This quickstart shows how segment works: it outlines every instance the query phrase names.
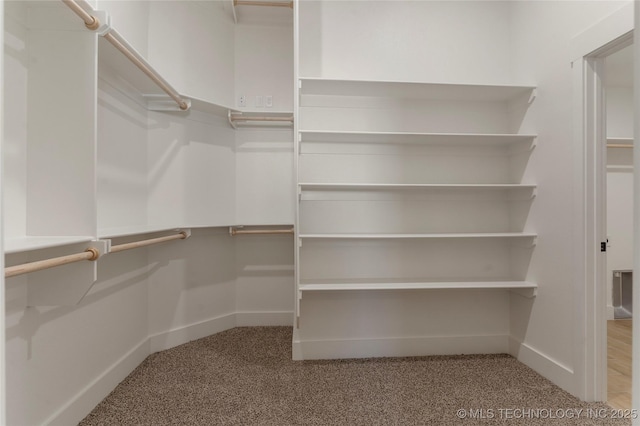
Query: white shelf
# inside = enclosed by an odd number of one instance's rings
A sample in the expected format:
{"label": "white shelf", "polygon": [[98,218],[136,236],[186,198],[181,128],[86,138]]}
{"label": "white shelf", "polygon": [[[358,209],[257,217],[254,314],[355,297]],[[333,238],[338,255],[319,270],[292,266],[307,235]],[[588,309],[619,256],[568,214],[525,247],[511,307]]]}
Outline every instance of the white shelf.
{"label": "white shelf", "polygon": [[142,225],[140,226],[133,226],[114,228],[109,228],[99,229],[98,234],[99,238],[115,238],[135,235],[139,235],[167,231],[173,231],[181,229],[185,229],[183,227],[167,226],[146,226]]}
{"label": "white shelf", "polygon": [[165,92],[158,86],[146,75],[108,41],[102,37],[98,37],[98,57],[100,65],[110,69],[123,81],[136,90],[138,93],[148,95],[165,95]]}
{"label": "white shelf", "polygon": [[28,237],[9,238],[4,241],[4,253],[16,253],[34,250],[56,247],[92,241],[96,238],[90,236],[26,236]]}
{"label": "white shelf", "polygon": [[288,110],[275,110],[271,108],[251,109],[252,110],[237,108],[231,110],[235,113],[243,114],[241,115],[246,116],[260,116],[279,117],[292,116],[294,111]]}
{"label": "white shelf", "polygon": [[447,145],[451,144],[464,145],[500,146],[534,141],[537,135],[533,134],[493,134],[471,133],[420,133],[398,132],[345,132],[333,131],[301,130],[301,142],[353,143],[375,143],[398,144],[422,144]]}
{"label": "white shelf", "polygon": [[389,281],[384,282],[380,281],[375,281],[345,280],[341,282],[336,280],[329,281],[301,283],[299,287],[299,291],[334,291],[357,290],[402,290],[425,289],[431,290],[452,289],[537,289],[537,284],[525,281],[498,281],[478,282],[474,281],[464,282],[421,282]]}
{"label": "white shelf", "polygon": [[325,190],[383,190],[388,189],[392,190],[415,189],[467,189],[490,190],[533,189],[537,188],[535,184],[380,184],[358,183],[298,183],[302,191]]}
{"label": "white shelf", "polygon": [[[278,111],[267,108],[261,108],[263,109],[251,110],[241,110],[237,109],[230,111],[235,116],[253,119],[249,121],[234,121],[231,125],[235,128],[254,128],[258,127],[267,128],[291,128],[293,125],[293,111]],[[273,118],[281,118],[292,119],[285,121],[269,121]],[[231,117],[228,118],[231,122]]]}
{"label": "white shelf", "polygon": [[226,117],[229,110],[236,111],[235,109],[219,104],[213,102],[188,95],[183,96],[191,100],[191,109],[215,115],[221,117]]}
{"label": "white shelf", "polygon": [[534,238],[538,235],[534,233],[514,232],[500,232],[498,233],[433,233],[411,234],[383,234],[379,233],[363,234],[299,234],[300,239],[433,239],[440,238],[444,239],[465,238]]}
{"label": "white shelf", "polygon": [[633,145],[634,139],[629,137],[607,137],[606,141],[607,141],[608,144],[626,144]]}
{"label": "white shelf", "polygon": [[528,93],[533,94],[535,86],[508,85],[486,85],[415,82],[351,80],[307,78],[300,78],[300,95],[315,95],[371,97],[381,97],[411,99],[463,100],[506,101]]}
{"label": "white shelf", "polygon": [[[110,75],[106,75],[103,71],[103,77],[116,87],[128,92],[129,96],[133,93],[137,94],[136,98],[148,109],[160,111],[173,111],[185,114],[188,112],[180,110],[175,101],[168,96],[165,92],[135,65],[109,42],[102,37],[98,37],[99,64],[103,70],[108,69]],[[190,110],[200,111],[222,117],[226,117],[229,110],[236,111],[233,108],[207,100],[181,93],[181,97],[190,105]],[[149,69],[157,72],[150,64]],[[122,35],[118,36],[124,39]]]}

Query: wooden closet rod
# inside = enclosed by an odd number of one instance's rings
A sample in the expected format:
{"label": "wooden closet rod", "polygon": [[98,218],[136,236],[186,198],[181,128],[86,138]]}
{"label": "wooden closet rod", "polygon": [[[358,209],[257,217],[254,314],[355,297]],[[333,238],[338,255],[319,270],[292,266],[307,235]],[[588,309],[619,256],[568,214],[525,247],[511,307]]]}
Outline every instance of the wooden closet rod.
{"label": "wooden closet rod", "polygon": [[98,29],[100,25],[100,23],[98,19],[87,12],[73,0],[62,0],[65,4],[85,22],[85,26],[89,29],[94,31]]}
{"label": "wooden closet rod", "polygon": [[8,267],[5,268],[5,278],[13,277],[19,275],[42,270],[71,263],[87,260],[90,261],[95,261],[101,256],[98,250],[94,248],[89,248],[83,252],[44,260]]}
{"label": "wooden closet rod", "polygon": [[183,231],[177,234],[145,240],[129,243],[112,246],[110,252],[113,253],[133,249],[151,245],[169,241],[181,239],[185,239],[188,237],[188,233]]}
{"label": "wooden closet rod", "polygon": [[234,6],[256,6],[279,7],[284,7],[293,8],[293,1],[287,2],[275,2],[261,1],[239,0],[234,0]]}
{"label": "wooden closet rod", "polygon": [[633,145],[631,144],[606,144],[607,148],[633,148]]}
{"label": "wooden closet rod", "polygon": [[[181,97],[178,92],[151,67],[142,56],[141,56],[113,29],[109,28],[106,33],[101,35],[108,41],[118,50],[122,53],[169,96],[176,102],[181,110],[188,110],[189,106]],[[80,6],[76,0],[61,0],[84,21],[87,28],[96,31],[101,25],[97,18],[86,11]],[[87,9],[92,10],[90,5],[84,0],[81,1]]]}
{"label": "wooden closet rod", "polygon": [[252,234],[256,235],[269,234],[294,234],[294,228],[286,229],[258,229],[248,230],[238,229],[234,227],[230,227],[229,231],[231,236],[240,235],[245,235]]}

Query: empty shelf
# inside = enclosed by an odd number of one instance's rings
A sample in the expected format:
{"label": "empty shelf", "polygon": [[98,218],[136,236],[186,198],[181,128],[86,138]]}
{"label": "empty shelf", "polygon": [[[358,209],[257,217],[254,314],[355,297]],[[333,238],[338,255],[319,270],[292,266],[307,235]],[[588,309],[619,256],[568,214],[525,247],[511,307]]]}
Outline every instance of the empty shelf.
{"label": "empty shelf", "polygon": [[532,189],[536,188],[536,184],[386,184],[364,183],[300,183],[299,185],[302,190],[369,190],[400,189],[495,189],[499,190],[516,189]]}
{"label": "empty shelf", "polygon": [[391,281],[387,282],[349,282],[348,280],[343,282],[319,282],[315,283],[311,282],[299,285],[299,291],[333,291],[356,290],[400,290],[423,289],[437,290],[444,289],[537,289],[537,284],[525,281],[498,281],[478,282],[474,281],[464,282],[395,282]]}
{"label": "empty shelf", "polygon": [[298,236],[303,239],[419,239],[452,238],[534,238],[538,235],[534,233],[512,232],[504,232],[500,233],[448,233],[394,234],[370,233],[372,234],[302,234]]}
{"label": "empty shelf", "polygon": [[183,229],[182,227],[168,226],[157,226],[142,225],[138,226],[132,226],[116,228],[108,228],[100,229],[98,233],[100,238],[113,238],[129,236],[136,235],[146,234],[166,231]]}
{"label": "empty shelf", "polygon": [[4,249],[5,253],[14,253],[62,246],[93,241],[95,237],[89,236],[24,236],[26,237],[8,238],[4,241]]}
{"label": "empty shelf", "polygon": [[527,93],[532,93],[535,86],[507,85],[460,84],[394,81],[375,81],[305,78],[300,78],[300,95],[360,96],[381,97],[407,99],[427,99],[460,100],[506,101]]}
{"label": "empty shelf", "polygon": [[473,145],[504,146],[517,143],[531,142],[538,136],[534,134],[497,134],[475,133],[433,133],[383,132],[358,132],[305,130],[300,132],[302,142],[351,143],[405,144],[461,145]]}

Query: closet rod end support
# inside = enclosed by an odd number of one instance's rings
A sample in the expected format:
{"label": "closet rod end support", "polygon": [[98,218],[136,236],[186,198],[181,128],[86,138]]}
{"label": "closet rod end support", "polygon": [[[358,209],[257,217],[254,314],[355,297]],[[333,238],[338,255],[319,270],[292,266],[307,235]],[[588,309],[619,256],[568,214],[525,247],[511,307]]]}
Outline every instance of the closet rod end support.
{"label": "closet rod end support", "polygon": [[93,20],[94,21],[89,23],[85,22],[85,24],[86,28],[93,31],[97,30],[100,26],[101,25],[99,19],[94,16],[92,16]]}
{"label": "closet rod end support", "polygon": [[92,261],[96,261],[100,256],[100,254],[99,250],[93,247],[91,247],[87,249],[84,251],[91,253],[92,255],[91,257],[86,260]]}

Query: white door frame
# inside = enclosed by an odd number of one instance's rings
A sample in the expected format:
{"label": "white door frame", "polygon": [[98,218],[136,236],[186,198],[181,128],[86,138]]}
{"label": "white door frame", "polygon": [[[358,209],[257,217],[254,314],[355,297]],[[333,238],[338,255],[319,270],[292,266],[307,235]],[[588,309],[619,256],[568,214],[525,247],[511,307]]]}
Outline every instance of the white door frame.
{"label": "white door frame", "polygon": [[[7,424],[6,386],[5,347],[5,313],[4,272],[0,277],[0,425]],[[0,46],[3,46],[0,52],[0,99],[4,99],[4,0],[0,0]],[[4,237],[2,221],[3,214],[2,211],[2,158],[3,133],[0,129],[0,265],[0,270],[4,271],[4,250],[3,245]],[[4,130],[4,116],[1,102],[0,105],[0,128]]]}
{"label": "white door frame", "polygon": [[[4,273],[0,274],[0,425],[6,425],[6,377],[5,354],[5,296]],[[4,4],[4,0],[0,0],[0,45],[2,48],[0,51],[0,99],[4,99]],[[3,210],[2,201],[3,197],[2,184],[2,174],[3,169],[0,162],[0,270],[4,272],[4,252],[3,243],[4,239],[3,228]],[[2,154],[3,138],[3,106],[0,101],[0,160],[4,158]]]}
{"label": "white door frame", "polygon": [[[640,134],[640,30],[635,32],[634,37],[634,138],[635,150],[633,150],[634,180],[633,184],[635,189],[633,202],[634,214],[634,229],[633,242],[634,246],[633,261],[633,266],[635,271],[640,271],[640,190],[640,171],[640,149],[635,142]],[[633,303],[636,307],[633,314],[633,324],[636,324],[633,330],[632,343],[632,407],[637,413],[640,408],[640,374],[638,374],[640,367],[640,327],[636,325],[640,324],[640,291],[637,291],[640,285],[640,273],[633,273],[633,281],[632,285],[636,290],[633,296]],[[640,6],[636,4],[634,15],[636,28],[640,28]],[[633,425],[640,425],[640,418],[636,418],[632,420]]]}
{"label": "white door frame", "polygon": [[574,203],[576,264],[574,291],[576,297],[574,318],[576,334],[574,344],[576,349],[574,359],[576,383],[575,394],[588,401],[605,401],[607,396],[606,307],[606,258],[600,250],[600,243],[606,240],[606,126],[604,89],[601,80],[605,57],[633,42],[633,1],[621,8],[572,40],[572,60],[574,91],[574,150],[576,154],[574,164],[574,188],[580,202]]}

